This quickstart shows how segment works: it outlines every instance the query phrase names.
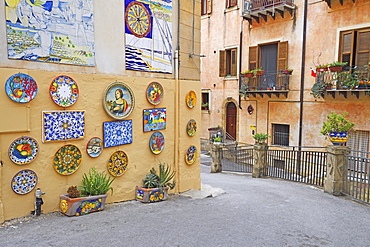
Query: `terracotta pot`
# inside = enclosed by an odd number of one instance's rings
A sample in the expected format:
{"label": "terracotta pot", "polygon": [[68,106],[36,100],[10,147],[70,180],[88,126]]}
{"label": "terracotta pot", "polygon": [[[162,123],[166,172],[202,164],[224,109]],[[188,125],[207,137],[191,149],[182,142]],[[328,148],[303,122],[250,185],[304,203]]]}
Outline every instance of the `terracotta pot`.
{"label": "terracotta pot", "polygon": [[262,71],[256,71],[256,74],[257,76],[264,75],[264,70],[260,70]]}
{"label": "terracotta pot", "polygon": [[159,188],[146,188],[142,186],[136,186],[136,200],[145,203],[150,203],[163,201],[167,199],[169,187]]}
{"label": "terracotta pot", "polygon": [[253,73],[246,73],[241,75],[245,76],[243,77],[253,77]]}
{"label": "terracotta pot", "polygon": [[343,70],[343,66],[330,66],[329,69],[331,72],[341,72]]}
{"label": "terracotta pot", "polygon": [[87,197],[71,198],[67,196],[69,195],[63,194],[61,195],[60,196],[60,212],[68,216],[78,216],[83,215],[94,212],[103,210],[105,206],[106,197],[109,195],[105,194],[103,195],[89,196]]}
{"label": "terracotta pot", "polygon": [[316,71],[319,72],[323,72],[328,71],[328,68],[326,67],[322,67],[324,68],[316,68]]}

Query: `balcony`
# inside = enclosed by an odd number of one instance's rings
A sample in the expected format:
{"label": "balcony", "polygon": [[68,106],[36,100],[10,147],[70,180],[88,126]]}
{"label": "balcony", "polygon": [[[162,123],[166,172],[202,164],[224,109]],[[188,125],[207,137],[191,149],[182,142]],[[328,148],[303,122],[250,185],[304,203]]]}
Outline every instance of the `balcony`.
{"label": "balcony", "polygon": [[326,72],[318,72],[316,79],[316,85],[322,86],[323,90],[321,92],[319,91],[321,97],[325,98],[326,95],[330,95],[334,98],[339,95],[343,95],[345,99],[349,95],[353,95],[357,98],[359,98],[361,94],[366,95],[370,95],[370,71],[369,67],[360,67],[354,66],[351,68],[347,65],[346,71],[336,72],[324,71]]}
{"label": "balcony", "polygon": [[294,0],[244,0],[243,17],[248,20],[251,25],[254,19],[259,24],[261,17],[266,23],[269,15],[275,20],[276,13],[280,15],[284,19],[284,13],[287,12],[292,16],[294,8],[295,10]]}
{"label": "balcony", "polygon": [[[330,9],[332,6],[332,4],[333,0],[324,0],[327,4]],[[344,0],[339,0],[339,2],[343,7],[344,1]],[[357,1],[355,0],[350,0],[354,3]]]}
{"label": "balcony", "polygon": [[273,94],[278,97],[283,96],[287,97],[289,90],[289,83],[290,75],[281,73],[266,73],[263,75],[259,75],[251,77],[247,77],[241,73],[240,78],[240,91],[239,91],[242,96],[249,97],[253,96],[254,98],[258,95],[262,97],[267,96],[271,98]]}

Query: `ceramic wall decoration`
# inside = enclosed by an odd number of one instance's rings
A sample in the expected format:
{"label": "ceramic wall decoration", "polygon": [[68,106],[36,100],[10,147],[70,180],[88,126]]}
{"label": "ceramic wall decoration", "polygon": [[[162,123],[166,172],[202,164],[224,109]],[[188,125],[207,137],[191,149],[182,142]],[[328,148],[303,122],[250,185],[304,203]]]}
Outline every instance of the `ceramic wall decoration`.
{"label": "ceramic wall decoration", "polygon": [[108,170],[111,175],[117,177],[117,176],[121,176],[126,172],[128,163],[128,158],[125,152],[121,151],[115,151],[111,156],[108,162]]}
{"label": "ceramic wall decoration", "polygon": [[104,143],[104,148],[122,145],[132,143],[133,138],[132,135],[132,120],[125,120],[121,121],[105,122],[103,123]]}
{"label": "ceramic wall decoration", "polygon": [[194,136],[196,132],[197,128],[197,125],[195,120],[193,119],[191,119],[187,124],[186,130],[187,128],[187,134],[190,136]]}
{"label": "ceramic wall decoration", "polygon": [[71,77],[63,75],[62,75],[57,77],[51,82],[49,90],[50,94],[50,95],[55,104],[62,107],[69,107],[76,103],[77,100],[79,95],[79,90],[77,84]]}
{"label": "ceramic wall decoration", "polygon": [[68,144],[63,146],[55,153],[53,161],[53,165],[56,172],[62,175],[70,175],[74,173],[79,167],[82,159],[82,155],[81,152],[77,146],[70,144]]}
{"label": "ceramic wall decoration", "polygon": [[39,150],[39,146],[37,142],[34,138],[25,136],[16,139],[11,143],[9,149],[8,154],[11,161],[18,165],[23,165],[28,164],[35,160],[38,154]]}
{"label": "ceramic wall decoration", "polygon": [[187,164],[190,165],[194,163],[196,159],[197,155],[197,148],[193,145],[189,147],[186,153],[185,158]]}
{"label": "ceramic wall decoration", "polygon": [[85,111],[43,111],[43,131],[42,135],[43,137],[43,142],[63,141],[70,140],[74,140],[81,139],[85,137]]}
{"label": "ceramic wall decoration", "polygon": [[27,103],[34,99],[36,96],[38,92],[38,87],[36,81],[30,76],[26,74],[20,73],[18,73],[13,75],[8,78],[5,84],[5,89],[6,93],[10,99],[18,103]]}
{"label": "ceramic wall decoration", "polygon": [[166,108],[159,108],[157,109],[145,109],[143,112],[143,120],[144,132],[154,131],[164,129],[166,128]]}
{"label": "ceramic wall decoration", "polygon": [[134,108],[135,103],[133,91],[131,89],[128,85],[122,82],[113,82],[106,88],[104,94],[103,98],[103,102],[104,108],[108,115],[115,119],[122,119],[126,118],[130,115]]}
{"label": "ceramic wall decoration", "polygon": [[94,158],[99,156],[102,153],[103,149],[103,140],[98,137],[92,137],[88,142],[86,148],[87,153],[89,156]]}
{"label": "ceramic wall decoration", "polygon": [[157,105],[161,103],[162,102],[164,93],[163,88],[161,84],[157,82],[151,82],[148,86],[147,88],[146,95],[148,101],[153,105]]}
{"label": "ceramic wall decoration", "polygon": [[160,132],[157,131],[153,133],[150,138],[149,143],[150,150],[155,154],[158,154],[162,152],[164,148],[164,135]]}
{"label": "ceramic wall decoration", "polygon": [[190,91],[190,93],[189,91],[186,97],[186,103],[189,108],[193,108],[196,104],[197,101],[196,94],[194,91]]}
{"label": "ceramic wall decoration", "polygon": [[15,174],[15,175],[12,180],[11,185],[12,189],[16,194],[23,195],[30,193],[35,187],[37,185],[38,179],[37,174],[33,171],[29,169],[24,169]]}

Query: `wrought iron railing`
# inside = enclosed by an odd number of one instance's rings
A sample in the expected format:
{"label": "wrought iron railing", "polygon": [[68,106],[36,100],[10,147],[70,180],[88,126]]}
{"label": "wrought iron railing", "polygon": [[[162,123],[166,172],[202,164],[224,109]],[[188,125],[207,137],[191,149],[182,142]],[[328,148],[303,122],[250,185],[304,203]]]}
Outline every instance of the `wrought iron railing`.
{"label": "wrought iron railing", "polygon": [[258,75],[250,77],[245,76],[247,75],[241,74],[240,77],[240,90],[241,92],[256,91],[288,91],[289,89],[289,84],[290,76],[289,74],[277,73],[266,73],[263,75]]}
{"label": "wrought iron railing", "polygon": [[254,162],[253,156],[254,150],[252,145],[237,145],[239,146],[229,147],[223,147],[222,150],[221,160],[222,168],[223,171],[238,172],[252,173],[253,166]]}
{"label": "wrought iron railing", "polygon": [[244,3],[244,12],[252,12],[256,11],[265,10],[278,7],[280,6],[287,5],[294,6],[294,0],[245,0]]}

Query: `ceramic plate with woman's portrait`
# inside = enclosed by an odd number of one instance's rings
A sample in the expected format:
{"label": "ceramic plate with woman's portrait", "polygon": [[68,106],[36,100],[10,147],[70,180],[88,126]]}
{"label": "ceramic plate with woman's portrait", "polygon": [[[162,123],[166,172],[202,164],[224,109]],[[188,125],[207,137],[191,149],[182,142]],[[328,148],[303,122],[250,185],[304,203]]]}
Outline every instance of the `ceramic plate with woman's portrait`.
{"label": "ceramic plate with woman's portrait", "polygon": [[116,119],[123,119],[129,116],[133,110],[134,106],[134,96],[133,92],[130,87],[126,84],[122,82],[112,82],[106,89],[104,93],[103,101],[104,108],[108,115]]}

